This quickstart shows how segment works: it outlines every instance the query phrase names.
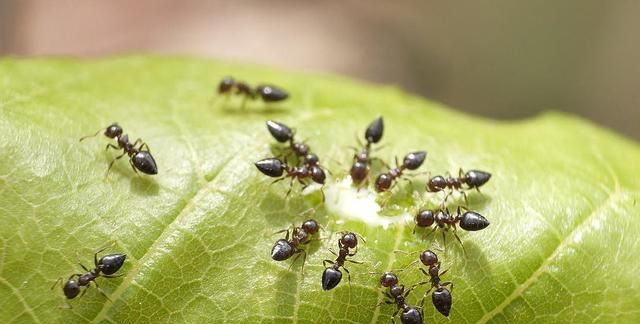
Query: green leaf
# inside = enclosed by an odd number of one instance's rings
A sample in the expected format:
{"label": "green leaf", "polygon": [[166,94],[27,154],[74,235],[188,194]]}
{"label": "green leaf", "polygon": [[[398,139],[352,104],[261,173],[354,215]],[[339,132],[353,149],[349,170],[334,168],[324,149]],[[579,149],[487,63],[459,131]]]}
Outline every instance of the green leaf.
{"label": "green leaf", "polygon": [[[640,222],[638,202],[640,195],[640,150],[637,144],[577,118],[551,112],[527,121],[499,122],[467,116],[392,88],[368,85],[335,77],[299,74],[261,67],[182,58],[130,57],[104,60],[83,61],[67,59],[2,59],[0,68],[0,322],[78,323],[83,322],[185,322],[304,323],[315,322],[388,323],[395,305],[376,305],[384,300],[377,273],[398,268],[401,282],[408,286],[427,279],[412,262],[418,257],[392,251],[415,252],[434,247],[447,271],[442,280],[454,282],[451,322],[640,322]],[[400,215],[415,213],[420,204],[434,205],[442,195],[411,195],[411,188],[422,193],[426,174],[412,176],[412,185],[401,180],[388,206],[387,229],[371,220],[372,200],[354,200],[355,191],[335,184],[348,171],[353,147],[369,122],[381,114],[385,118],[384,148],[374,154],[388,162],[412,150],[424,149],[430,152],[421,170],[435,174],[477,168],[494,174],[481,193],[469,192],[470,207],[486,216],[492,224],[481,232],[458,231],[466,250],[466,255],[449,232],[445,246],[440,233],[412,232],[413,224]],[[331,171],[323,205],[317,191],[302,196],[298,185],[286,199],[288,180],[275,184],[256,170],[253,162],[272,155],[273,143],[263,122],[271,118],[295,127]],[[68,310],[60,288],[49,289],[56,279],[79,272],[78,260],[91,266],[94,251],[106,246],[108,251],[128,254],[121,278],[96,280],[113,303],[91,287],[83,297],[72,300]],[[79,143],[78,139],[116,120],[133,139],[140,137],[148,143],[160,168],[157,176],[136,176],[124,159],[118,160],[105,181],[106,167],[117,152],[103,150],[109,140],[101,135]],[[289,269],[291,261],[275,262],[269,257],[272,244],[283,235],[271,233],[305,220],[296,214],[315,206],[315,217],[324,227],[320,240],[310,244],[303,275],[300,259]],[[249,102],[243,111],[239,97],[209,103],[218,81],[228,73],[251,84],[266,82],[281,86],[293,95],[286,103],[267,107],[259,101]],[[337,249],[338,231],[355,230],[367,239],[354,258],[367,264],[348,264],[352,279],[329,291],[321,290],[322,260],[335,258],[327,249]],[[450,321],[435,311],[427,295],[424,322]],[[410,293],[408,303],[417,304],[426,290],[426,285]]]}

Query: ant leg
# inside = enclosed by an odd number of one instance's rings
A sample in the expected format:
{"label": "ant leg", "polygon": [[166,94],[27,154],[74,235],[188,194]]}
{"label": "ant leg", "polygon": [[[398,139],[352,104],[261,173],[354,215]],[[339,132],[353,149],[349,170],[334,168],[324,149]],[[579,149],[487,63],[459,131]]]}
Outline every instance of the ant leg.
{"label": "ant leg", "polygon": [[87,268],[81,263],[78,263],[83,269],[84,270],[87,272],[92,272]]}
{"label": "ant leg", "polygon": [[99,276],[103,277],[110,278],[115,278],[120,277],[126,275],[126,273],[122,273],[120,274],[110,275],[106,275],[102,274]]}
{"label": "ant leg", "polygon": [[357,261],[351,260],[347,260],[345,261],[350,262],[356,264],[364,264],[367,262]]}
{"label": "ant leg", "polygon": [[453,292],[453,286],[454,286],[453,282],[445,282],[440,285],[442,286],[450,286],[450,292]]}
{"label": "ant leg", "polygon": [[273,181],[271,184],[274,184],[285,179],[285,177],[281,177],[283,178],[279,178]]}
{"label": "ant leg", "polygon": [[[122,152],[124,153],[120,155],[112,160],[109,165],[107,171],[107,176],[111,168],[115,162],[117,160],[121,158],[125,155],[126,155],[126,152]],[[106,175],[105,176],[106,178]]]}
{"label": "ant leg", "polygon": [[444,276],[442,275],[446,274],[446,272],[450,269],[447,269],[442,272],[438,274],[440,275],[438,276]]}
{"label": "ant leg", "polygon": [[[98,285],[97,282],[93,281],[92,280],[93,284],[97,287],[96,288],[105,298],[111,302],[113,302],[106,294]],[[85,290],[86,292],[86,288],[83,292],[83,295]],[[88,286],[87,287],[88,289]]]}
{"label": "ant leg", "polygon": [[344,269],[348,276],[349,285],[351,288],[351,279],[349,270],[343,266],[342,268]]}
{"label": "ant leg", "polygon": [[457,239],[461,246],[463,250],[463,252],[466,256],[466,251],[463,244],[461,240],[457,234],[456,232],[456,228],[454,224],[453,226],[454,230],[453,229],[453,233],[456,239]]}
{"label": "ant leg", "polygon": [[97,255],[107,249],[105,248],[107,247],[103,248],[95,252],[94,257],[94,265],[97,269],[98,264],[98,260]]}
{"label": "ant leg", "polygon": [[335,262],[331,260],[326,259],[324,260],[323,261],[323,265],[326,269],[326,264],[328,263],[333,265],[334,263],[335,265]]}
{"label": "ant leg", "polygon": [[105,148],[105,151],[109,149],[110,148],[117,150],[121,149],[120,148],[112,144],[107,144]]}
{"label": "ant leg", "polygon": [[50,289],[51,289],[52,291],[59,282],[62,288],[62,285],[63,277],[59,277],[54,283],[51,287]]}
{"label": "ant leg", "polygon": [[131,159],[130,158],[129,163],[135,173],[138,174],[138,172],[136,168]]}
{"label": "ant leg", "polygon": [[291,177],[290,185],[288,190],[285,196],[285,198],[287,198],[291,192],[293,187],[294,181],[294,177]]}
{"label": "ant leg", "polygon": [[398,308],[393,314],[391,317],[392,323],[395,324],[395,318],[401,309],[402,308]]}
{"label": "ant leg", "polygon": [[242,100],[241,107],[242,110],[244,110],[246,106],[247,96],[244,96]]}
{"label": "ant leg", "polygon": [[336,256],[338,256],[338,254],[334,251],[331,249],[329,249],[330,252]]}

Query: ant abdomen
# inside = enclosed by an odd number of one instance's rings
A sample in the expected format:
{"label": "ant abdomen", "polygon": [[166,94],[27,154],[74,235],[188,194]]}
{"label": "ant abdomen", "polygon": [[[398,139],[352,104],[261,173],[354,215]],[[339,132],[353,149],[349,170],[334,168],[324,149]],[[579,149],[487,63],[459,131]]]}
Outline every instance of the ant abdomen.
{"label": "ant abdomen", "polygon": [[125,262],[127,255],[118,253],[116,254],[112,254],[103,256],[99,259],[97,267],[100,271],[102,273],[107,275],[111,275],[118,271]]}
{"label": "ant abdomen", "polygon": [[157,165],[152,155],[147,151],[140,151],[132,155],[131,160],[136,169],[146,174],[153,175],[157,174],[158,170]]}
{"label": "ant abdomen", "polygon": [[402,313],[400,317],[401,321],[402,324],[424,324],[421,312],[415,307],[407,307]]}
{"label": "ant abdomen", "polygon": [[471,211],[466,211],[459,219],[460,223],[459,224],[462,229],[469,231],[476,231],[481,230],[485,228],[491,224],[485,217],[478,213]]}
{"label": "ant abdomen", "polygon": [[368,143],[378,143],[381,139],[383,134],[384,126],[382,117],[379,117],[373,121],[367,128],[365,132],[365,139],[366,139]]}
{"label": "ant abdomen", "polygon": [[256,162],[255,164],[259,171],[266,175],[270,177],[281,177],[284,173],[286,166],[283,162],[278,159],[274,158],[268,158]]}
{"label": "ant abdomen", "polygon": [[448,317],[449,315],[452,304],[452,297],[450,291],[444,287],[440,287],[432,293],[432,302],[435,308],[443,315]]}
{"label": "ant abdomen", "polygon": [[477,188],[483,185],[489,181],[491,177],[491,174],[487,172],[478,170],[470,170],[465,173],[464,178],[465,183],[471,188]]}
{"label": "ant abdomen", "polygon": [[415,170],[419,168],[423,163],[426,157],[427,153],[428,152],[422,151],[416,151],[418,152],[413,152],[406,155],[403,160],[403,165],[406,169],[411,170]]}
{"label": "ant abdomen", "polygon": [[274,86],[266,85],[259,85],[256,89],[256,91],[261,97],[265,102],[275,102],[284,100],[289,97],[288,93],[281,89]]}
{"label": "ant abdomen", "polygon": [[292,130],[286,125],[269,119],[266,123],[269,131],[272,136],[280,143],[284,143],[293,139],[294,134]]}
{"label": "ant abdomen", "polygon": [[283,261],[289,259],[293,255],[295,250],[287,240],[283,239],[279,239],[274,245],[271,252],[272,259],[276,261]]}
{"label": "ant abdomen", "polygon": [[342,278],[342,273],[339,269],[335,269],[330,267],[329,268],[325,268],[325,269],[322,276],[322,287],[324,291],[329,290],[335,288],[340,282]]}

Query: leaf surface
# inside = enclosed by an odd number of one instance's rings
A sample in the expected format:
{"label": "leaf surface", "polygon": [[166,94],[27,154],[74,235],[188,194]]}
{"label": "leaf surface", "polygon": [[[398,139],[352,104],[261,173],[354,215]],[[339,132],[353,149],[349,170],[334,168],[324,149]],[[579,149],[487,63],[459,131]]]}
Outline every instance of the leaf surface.
{"label": "leaf surface", "polygon": [[[519,122],[500,122],[467,116],[393,88],[369,85],[331,76],[307,75],[260,67],[181,58],[129,57],[90,61],[62,59],[0,60],[0,323],[105,322],[388,323],[395,305],[375,306],[384,300],[376,273],[398,269],[401,282],[408,286],[427,279],[412,262],[418,257],[392,251],[415,252],[434,247],[448,273],[442,279],[454,283],[451,319],[454,323],[601,322],[640,322],[640,214],[639,145],[575,117],[552,113]],[[420,171],[457,173],[458,168],[487,170],[494,175],[481,193],[469,192],[470,207],[486,216],[492,224],[481,232],[458,231],[466,250],[466,256],[449,232],[445,245],[440,232],[414,231],[412,223],[395,215],[389,227],[345,217],[346,213],[362,212],[337,208],[338,200],[348,196],[335,183],[347,175],[356,140],[375,116],[385,116],[384,147],[374,154],[388,163],[410,151],[425,149],[430,154]],[[298,185],[285,200],[288,181],[274,184],[254,168],[254,161],[273,155],[274,146],[263,122],[275,119],[295,128],[331,171],[324,205],[316,191],[302,196]],[[106,246],[108,251],[128,254],[121,278],[97,280],[112,302],[91,287],[82,298],[71,301],[72,309],[60,309],[66,304],[60,288],[48,290],[55,280],[80,271],[77,260],[90,267],[94,251]],[[124,158],[116,163],[105,181],[106,167],[117,152],[103,150],[109,139],[101,135],[79,143],[79,138],[117,121],[131,137],[146,140],[160,168],[157,176],[136,176]],[[296,215],[313,206],[324,229],[319,240],[310,244],[303,274],[299,262],[276,262],[270,259],[271,246],[280,236],[271,233],[305,220]],[[238,97],[210,102],[218,81],[228,73],[251,84],[266,82],[281,86],[293,95],[285,104],[268,106],[249,100],[244,110]],[[337,249],[338,231],[352,230],[367,238],[354,258],[366,264],[347,264],[352,279],[327,292],[321,290],[322,260],[335,258],[327,249]],[[413,214],[421,204],[433,205],[442,195],[411,195],[411,188],[422,193],[426,174],[416,174],[410,184],[401,180],[391,201],[400,203],[399,211]],[[424,306],[425,322],[448,322],[432,306],[428,295]],[[408,303],[417,304],[427,288],[423,286],[410,294]]]}

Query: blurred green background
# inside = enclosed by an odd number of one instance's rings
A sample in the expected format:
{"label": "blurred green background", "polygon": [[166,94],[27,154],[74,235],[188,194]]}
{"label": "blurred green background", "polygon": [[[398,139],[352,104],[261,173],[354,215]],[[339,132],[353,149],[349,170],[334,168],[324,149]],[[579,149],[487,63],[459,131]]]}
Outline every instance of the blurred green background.
{"label": "blurred green background", "polygon": [[503,119],[523,118],[550,109],[573,112],[640,140],[640,101],[640,45],[638,33],[640,29],[640,1],[598,1],[594,0],[540,1],[483,0],[475,1],[293,1],[114,0],[110,1],[32,0],[0,0],[0,54],[22,56],[63,55],[94,57],[125,53],[188,54],[269,64],[298,70],[336,73],[377,82],[397,85],[407,90],[474,114]]}

